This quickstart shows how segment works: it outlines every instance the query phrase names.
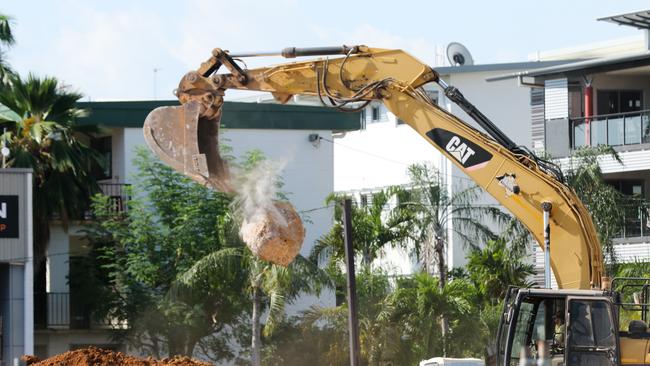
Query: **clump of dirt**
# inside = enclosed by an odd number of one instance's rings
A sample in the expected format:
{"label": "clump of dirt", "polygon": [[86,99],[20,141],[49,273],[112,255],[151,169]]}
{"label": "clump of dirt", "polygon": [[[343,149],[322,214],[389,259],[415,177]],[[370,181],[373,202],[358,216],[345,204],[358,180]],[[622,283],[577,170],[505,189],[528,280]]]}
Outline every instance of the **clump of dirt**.
{"label": "clump of dirt", "polygon": [[243,239],[254,254],[267,261],[284,266],[288,266],[298,254],[302,246],[305,235],[304,227],[298,214],[289,202],[275,201],[273,204],[273,209],[269,210],[262,215],[258,215],[245,219],[240,230]]}
{"label": "clump of dirt", "polygon": [[44,360],[40,360],[33,356],[23,356],[22,359],[27,365],[34,366],[110,366],[116,365],[137,366],[212,366],[212,364],[206,362],[178,356],[159,360],[150,357],[145,359],[127,355],[123,353],[92,347],[70,351],[49,358]]}

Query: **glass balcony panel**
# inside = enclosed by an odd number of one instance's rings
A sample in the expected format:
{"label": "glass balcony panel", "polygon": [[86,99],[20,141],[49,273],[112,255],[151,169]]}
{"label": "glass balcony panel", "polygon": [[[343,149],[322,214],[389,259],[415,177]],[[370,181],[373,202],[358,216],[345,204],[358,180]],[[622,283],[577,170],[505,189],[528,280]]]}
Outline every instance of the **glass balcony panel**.
{"label": "glass balcony panel", "polygon": [[607,121],[603,119],[599,120],[593,120],[590,125],[591,133],[591,143],[593,146],[602,145],[607,145]]}
{"label": "glass balcony panel", "polygon": [[624,125],[624,120],[623,116],[618,118],[612,118],[608,119],[608,124],[607,128],[608,132],[608,144],[612,146],[620,145],[624,145],[624,132],[625,134]]}
{"label": "glass balcony panel", "polygon": [[623,225],[618,233],[614,234],[613,237],[624,238],[644,237],[650,235],[650,204],[646,202],[640,202],[638,203],[626,204],[621,207],[624,218]]}
{"label": "glass balcony panel", "polygon": [[582,120],[574,122],[573,127],[573,147],[576,148],[580,147],[585,145],[585,123]]}
{"label": "glass balcony panel", "polygon": [[642,222],[641,211],[642,207],[625,207],[625,237],[637,237],[641,236],[641,226]]}
{"label": "glass balcony panel", "polygon": [[626,145],[631,144],[641,144],[641,118],[640,114],[635,116],[631,116],[625,117],[625,133],[624,142]]}
{"label": "glass balcony panel", "polygon": [[650,143],[650,115],[647,113],[645,113],[641,115],[642,127],[642,132],[643,138],[642,136],[643,143]]}

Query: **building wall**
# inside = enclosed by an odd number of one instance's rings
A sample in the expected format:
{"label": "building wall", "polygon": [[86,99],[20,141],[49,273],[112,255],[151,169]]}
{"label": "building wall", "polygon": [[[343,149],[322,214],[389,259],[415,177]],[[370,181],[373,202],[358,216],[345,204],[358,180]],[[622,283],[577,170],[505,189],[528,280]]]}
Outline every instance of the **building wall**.
{"label": "building wall", "polygon": [[[371,122],[367,116],[366,130],[348,132],[334,140],[334,164],[336,168],[334,174],[334,190],[339,191],[351,191],[372,190],[393,185],[400,185],[409,183],[407,168],[414,163],[431,162],[439,168],[443,155],[424,139],[408,125],[398,125],[394,115],[382,108],[382,116],[379,122]],[[371,114],[367,109],[366,116]]]}
{"label": "building wall", "polygon": [[[26,302],[24,283],[25,279],[24,265],[11,264],[7,263],[0,263],[0,315],[2,326],[0,329],[0,333],[2,340],[2,344],[0,364],[8,364],[25,353],[25,326]],[[27,301],[31,302],[33,297],[29,296]],[[33,334],[27,335],[33,339]]]}
{"label": "building wall", "polygon": [[8,168],[0,170],[0,196],[17,196],[17,202],[12,202],[12,198],[8,197],[2,199],[3,207],[0,222],[3,226],[3,236],[0,240],[0,364],[10,364],[24,354],[33,352],[33,284],[32,191],[32,169],[18,169]]}
{"label": "building wall", "polygon": [[127,161],[125,155],[125,129],[111,129],[112,143],[112,181],[116,183],[120,183],[125,182],[127,178],[125,175],[125,164]]}

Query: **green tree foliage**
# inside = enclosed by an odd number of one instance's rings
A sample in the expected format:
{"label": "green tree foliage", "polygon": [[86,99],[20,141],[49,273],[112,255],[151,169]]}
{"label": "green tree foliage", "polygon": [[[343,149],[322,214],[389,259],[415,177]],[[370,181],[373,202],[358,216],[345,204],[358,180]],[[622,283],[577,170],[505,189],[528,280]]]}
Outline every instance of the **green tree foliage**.
{"label": "green tree foliage", "polygon": [[524,254],[517,253],[509,247],[504,238],[488,241],[484,248],[475,248],[471,250],[467,256],[468,262],[466,267],[469,274],[469,277],[487,303],[495,304],[502,300],[505,296],[509,286],[528,287],[532,285],[529,281],[530,276],[534,275],[534,268],[532,264],[526,264]]}
{"label": "green tree foliage", "polygon": [[[300,256],[286,268],[257,259],[244,245],[239,237],[240,217],[233,197],[196,184],[155,160],[145,150],[140,150],[135,161],[138,174],[126,213],[114,212],[109,198],[100,196],[95,199],[94,211],[97,220],[87,229],[87,236],[95,248],[87,266],[102,269],[89,280],[75,286],[92,295],[89,307],[96,309],[96,315],[115,320],[115,325],[129,324],[119,336],[131,345],[158,357],[168,354],[201,355],[216,362],[231,360],[259,365],[261,358],[262,338],[271,336],[277,326],[285,321],[285,307],[303,293],[316,293],[329,284],[329,278],[313,263]],[[254,152],[247,155],[241,166],[253,169],[262,156]]]}
{"label": "green tree foliage", "polygon": [[12,19],[11,17],[5,14],[0,14],[0,46],[3,46],[0,49],[0,83],[3,84],[7,82],[7,77],[13,73],[13,72],[6,61],[6,57],[3,48],[13,45],[15,41],[11,27]]}
{"label": "green tree foliage", "polygon": [[[512,230],[523,231],[517,223],[513,223],[511,216],[495,206],[476,204],[481,194],[480,187],[472,185],[450,193],[439,172],[432,165],[424,163],[410,166],[409,171],[412,187],[409,199],[400,204],[412,213],[412,225],[416,256],[422,264],[426,272],[434,274],[434,264],[439,279],[438,284],[442,290],[448,281],[447,276],[448,266],[446,258],[450,232],[465,244],[471,247],[478,247],[473,243],[481,243],[498,237],[488,224],[492,223],[505,228],[509,224]],[[447,355],[447,348],[445,343],[448,338],[449,324],[445,312],[440,312],[441,338],[443,342],[442,356]]]}
{"label": "green tree foliage", "polygon": [[10,167],[23,168],[30,168],[34,170],[34,203],[35,253],[38,262],[44,253],[46,244],[49,239],[49,220],[53,217],[58,217],[66,229],[70,220],[81,219],[88,208],[91,196],[100,190],[91,172],[91,165],[103,165],[102,157],[85,143],[85,135],[98,132],[96,127],[81,126],[76,123],[77,118],[83,115],[84,111],[77,108],[76,103],[82,96],[77,93],[68,91],[61,87],[56,78],[39,78],[31,74],[24,80],[17,75],[11,75],[9,84],[0,90],[0,102],[6,109],[0,113],[0,129],[7,128],[0,138],[10,150],[11,154],[7,163]]}
{"label": "green tree foliage", "polygon": [[641,202],[631,197],[626,197],[614,187],[605,182],[602,171],[598,162],[599,158],[605,156],[610,156],[620,163],[620,158],[614,149],[609,146],[600,145],[596,147],[585,147],[574,151],[569,161],[569,167],[564,171],[568,186],[573,188],[580,199],[585,205],[590,213],[598,234],[607,266],[607,272],[611,273],[616,263],[613,240],[621,231],[624,224],[626,208],[633,208]]}
{"label": "green tree foliage", "polygon": [[[406,348],[402,346],[402,351],[398,353],[405,363],[414,364],[420,360],[443,354],[445,346],[449,347],[446,355],[453,357],[464,357],[471,354],[471,350],[466,343],[472,338],[455,336],[457,332],[461,333],[466,321],[471,317],[473,290],[470,283],[462,279],[451,280],[444,288],[439,285],[440,278],[431,275],[425,272],[420,272],[412,277],[400,278],[397,282],[396,289],[387,300],[392,310],[392,318],[403,338],[409,340],[410,347]],[[447,334],[443,335],[439,320],[442,316],[446,317],[448,324]]]}
{"label": "green tree foliage", "polygon": [[[247,255],[239,239],[230,209],[231,197],[196,184],[155,160],[146,151],[140,150],[135,161],[138,171],[131,200],[125,213],[116,212],[107,197],[98,197],[93,207],[96,219],[87,230],[87,237],[94,246],[93,254],[88,259],[95,268],[100,267],[102,273],[89,279],[86,287],[97,288],[92,306],[98,318],[111,319],[117,328],[122,324],[129,324],[120,335],[122,339],[138,349],[158,357],[177,354],[192,355],[197,345],[201,348],[215,352],[212,356],[221,361],[234,358],[229,338],[237,338],[232,327],[243,322],[250,308],[250,299],[242,295],[247,287],[248,275],[244,259]],[[219,257],[214,266],[204,267],[196,263],[207,256]],[[180,279],[189,272],[194,274],[190,285]]]}
{"label": "green tree foliage", "polygon": [[[371,194],[368,204],[356,203],[352,205],[352,238],[355,252],[361,259],[361,266],[369,266],[375,259],[379,258],[387,245],[393,246],[405,246],[410,235],[411,214],[403,210],[390,206],[390,199],[403,193],[399,187],[393,187]],[[344,263],[345,255],[343,236],[343,215],[342,202],[348,197],[337,195],[332,195],[326,199],[326,204],[334,206],[334,224],[331,230],[325,235],[317,240],[311,255],[312,259],[328,263],[330,267],[339,265]]]}
{"label": "green tree foliage", "polygon": [[[349,364],[348,312],[347,303],[343,303],[339,306],[333,307],[326,307],[314,306],[295,319],[296,324],[289,328],[292,332],[297,330],[301,333],[297,343],[288,348],[272,347],[267,355],[269,365],[297,365],[301,364],[330,365]],[[384,301],[391,291],[389,280],[384,272],[374,272],[367,266],[361,269],[357,275],[357,288],[361,365],[382,365],[391,357],[389,349],[395,341],[399,340],[399,335],[391,324],[388,315],[389,310],[388,303]],[[276,343],[289,332],[280,332],[273,339]],[[313,352],[306,354],[301,350],[306,347]],[[285,345],[284,341],[278,344]]]}
{"label": "green tree foliage", "polygon": [[434,263],[440,279],[439,286],[444,287],[447,280],[446,248],[449,242],[449,230],[458,238],[471,247],[498,237],[488,225],[493,223],[504,227],[512,222],[511,216],[494,205],[482,204],[477,204],[481,191],[480,187],[472,185],[450,193],[439,172],[429,164],[416,164],[409,167],[409,171],[412,187],[409,200],[402,203],[404,207],[408,208],[413,214],[414,241],[416,254],[427,272],[434,273]]}
{"label": "green tree foliage", "polygon": [[[497,330],[501,308],[499,303],[492,305],[484,302],[479,290],[470,279],[454,277],[443,289],[438,284],[439,279],[423,271],[412,276],[392,277],[380,270],[364,267],[357,275],[361,365],[413,365],[422,360],[441,355],[446,342],[449,357],[485,357],[492,352]],[[289,321],[285,321],[270,339],[265,355],[265,365],[336,365],[349,363],[348,316],[347,303],[332,307],[315,306]],[[443,342],[439,319],[443,313],[449,321],[447,340]]]}

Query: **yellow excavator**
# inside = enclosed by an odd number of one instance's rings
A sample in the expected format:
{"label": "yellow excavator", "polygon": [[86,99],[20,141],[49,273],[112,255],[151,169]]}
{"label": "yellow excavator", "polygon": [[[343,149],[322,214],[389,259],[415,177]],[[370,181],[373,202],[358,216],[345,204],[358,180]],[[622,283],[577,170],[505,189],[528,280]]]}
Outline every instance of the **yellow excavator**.
{"label": "yellow excavator", "polygon": [[[358,111],[374,100],[379,100],[398,118],[409,125],[512,213],[528,229],[546,255],[545,288],[511,288],[505,301],[497,338],[497,353],[494,358],[499,365],[518,365],[524,349],[535,358],[546,352],[552,365],[650,365],[650,335],[646,324],[649,306],[641,300],[650,298],[650,282],[646,279],[609,279],[603,277],[603,258],[595,227],[588,212],[571,188],[566,185],[561,172],[554,164],[538,157],[528,149],[513,142],[454,87],[446,84],[435,70],[402,50],[372,48],[365,46],[341,46],[343,47],[287,48],[279,52],[233,53],[217,48],[199,68],[184,75],[176,92],[182,106],[153,110],[145,121],[144,132],[148,144],[164,162],[201,183],[225,191],[230,191],[227,166],[219,155],[218,132],[225,90],[233,89],[271,92],[278,102],[285,103],[295,94],[317,96],[324,105],[344,111]],[[436,82],[448,98],[462,108],[485,132],[479,131],[436,105],[424,92],[423,85]],[[281,56],[286,58],[320,56],[316,59],[251,69],[243,67],[242,57]],[[623,309],[640,312],[640,320],[631,321],[628,330],[619,330],[619,315]],[[565,333],[561,338],[554,332],[561,321]],[[559,289],[551,289],[551,267]],[[622,295],[636,293],[635,302]],[[227,73],[217,73],[224,67]]]}

